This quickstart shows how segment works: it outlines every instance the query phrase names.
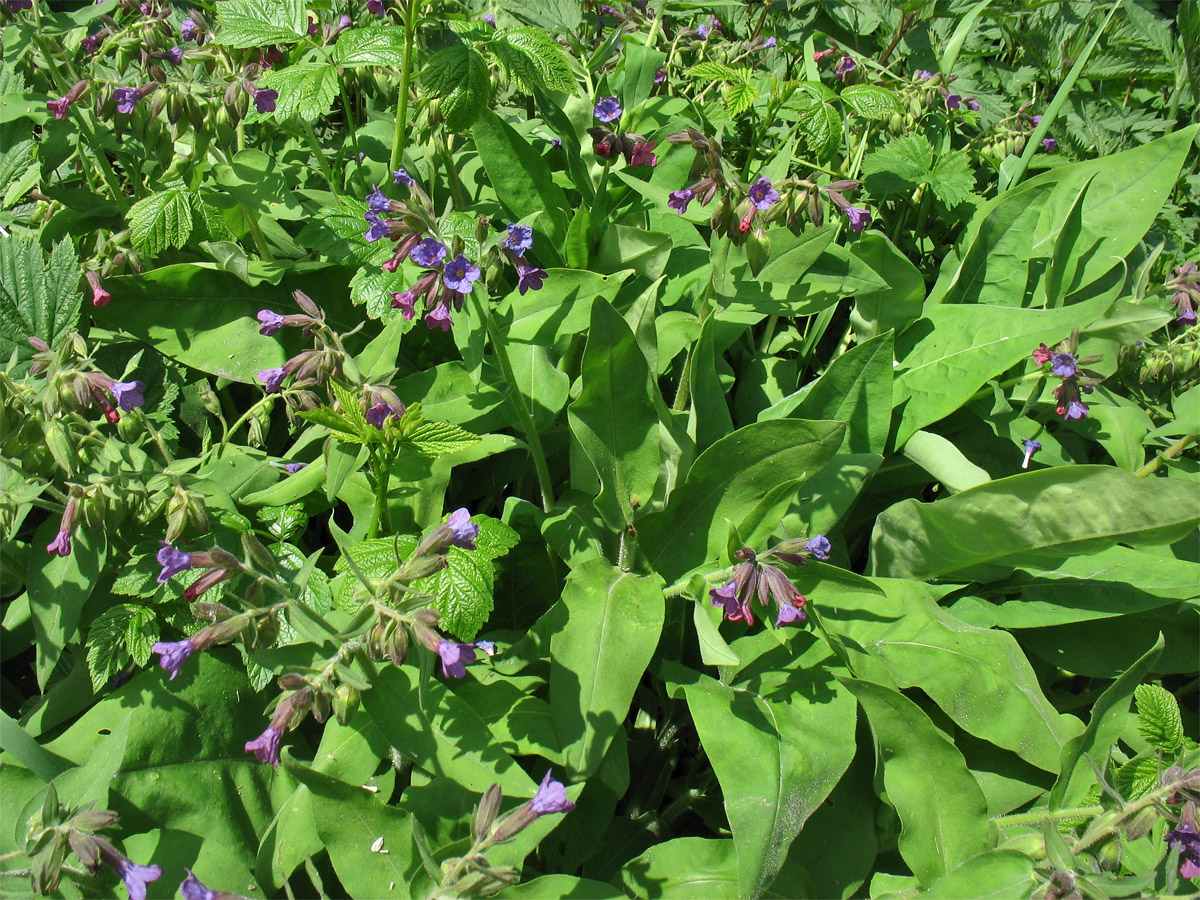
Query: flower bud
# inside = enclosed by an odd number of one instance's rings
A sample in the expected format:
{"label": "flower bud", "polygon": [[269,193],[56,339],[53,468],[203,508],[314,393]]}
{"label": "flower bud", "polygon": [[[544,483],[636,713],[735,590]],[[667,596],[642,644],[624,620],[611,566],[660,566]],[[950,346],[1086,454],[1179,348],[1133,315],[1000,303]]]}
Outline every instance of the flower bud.
{"label": "flower bud", "polygon": [[287,673],[277,678],[277,685],[281,690],[290,691],[298,690],[307,686],[307,681],[302,675],[295,673]]}
{"label": "flower bud", "polygon": [[1125,825],[1125,836],[1128,841],[1135,841],[1149,833],[1158,819],[1158,811],[1151,807],[1143,809],[1138,813]]}
{"label": "flower bud", "polygon": [[757,276],[768,260],[770,255],[770,239],[760,224],[753,231],[746,241],[747,258],[752,275]]}
{"label": "flower bud", "polygon": [[503,794],[499,784],[493,783],[484,793],[474,815],[474,832],[476,836],[476,840],[480,842],[487,836],[491,829],[499,809]]}
{"label": "flower bud", "polygon": [[359,691],[350,685],[340,684],[337,689],[332,701],[332,706],[334,714],[340,724],[345,725],[352,719],[359,707]]}

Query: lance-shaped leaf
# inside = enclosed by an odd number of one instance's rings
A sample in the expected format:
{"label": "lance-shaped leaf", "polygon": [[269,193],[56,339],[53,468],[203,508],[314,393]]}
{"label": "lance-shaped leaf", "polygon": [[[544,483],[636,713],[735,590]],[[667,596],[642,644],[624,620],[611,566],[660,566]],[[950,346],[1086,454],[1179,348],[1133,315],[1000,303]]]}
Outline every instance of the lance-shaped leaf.
{"label": "lance-shaped leaf", "polygon": [[887,797],[903,825],[897,846],[902,857],[921,882],[929,886],[963,861],[987,849],[989,824],[985,796],[969,770],[960,751],[938,731],[931,720],[915,703],[897,691],[875,683],[848,678],[838,679],[849,688],[864,708],[874,733]]}
{"label": "lance-shaped leaf", "polygon": [[630,327],[604,298],[597,298],[592,307],[591,324],[581,366],[582,391],[569,410],[570,428],[594,467],[602,487],[595,503],[609,527],[617,531],[633,521],[636,506],[646,504],[652,496],[659,473],[658,418],[654,402],[649,367]]}
{"label": "lance-shaped leaf", "polygon": [[1110,466],[1074,466],[1040,470],[997,480],[930,504],[912,498],[895,504],[877,518],[871,542],[871,574],[926,580],[947,577],[1004,577],[1009,570],[992,564],[1038,554],[1062,557],[1102,549],[1117,542],[1159,544],[1182,539],[1200,520],[1193,487],[1178,479],[1138,478]]}

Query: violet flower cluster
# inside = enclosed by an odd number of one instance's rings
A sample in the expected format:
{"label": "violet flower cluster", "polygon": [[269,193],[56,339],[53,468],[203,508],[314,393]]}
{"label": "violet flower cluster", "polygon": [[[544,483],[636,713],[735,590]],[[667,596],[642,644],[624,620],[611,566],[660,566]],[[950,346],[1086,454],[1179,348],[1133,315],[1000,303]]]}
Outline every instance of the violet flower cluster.
{"label": "violet flower cluster", "polygon": [[769,606],[769,601],[774,601],[777,610],[775,626],[804,622],[806,618],[804,610],[807,601],[778,566],[764,560],[773,559],[796,566],[807,565],[808,557],[823,561],[828,561],[831,545],[826,537],[818,535],[806,541],[792,540],[782,542],[759,556],[750,547],[744,547],[734,555],[741,562],[734,568],[731,580],[709,591],[712,605],[723,608],[725,618],[730,621],[745,621],[747,625],[754,625],[753,601],[756,596],[760,605]]}
{"label": "violet flower cluster", "polygon": [[1056,413],[1063,416],[1065,421],[1084,419],[1088,413],[1088,405],[1082,401],[1082,394],[1090,394],[1103,379],[1102,375],[1090,370],[1083,369],[1081,365],[1093,363],[1101,359],[1100,355],[1078,358],[1078,330],[1074,329],[1070,337],[1051,350],[1043,342],[1031,355],[1038,366],[1050,365],[1052,374],[1062,379],[1059,385],[1055,387]]}
{"label": "violet flower cluster", "polygon": [[1200,269],[1193,261],[1174,267],[1173,276],[1165,282],[1164,288],[1172,293],[1172,301],[1175,306],[1177,315],[1176,321],[1186,326],[1196,325],[1197,319],[1196,308],[1200,303]]}
{"label": "violet flower cluster", "polygon": [[474,284],[481,277],[481,270],[461,253],[449,260],[447,246],[433,238],[424,238],[411,247],[407,255],[411,261],[425,270],[413,287],[403,292],[393,292],[392,308],[398,308],[406,319],[411,320],[415,317],[418,301],[422,302],[427,311],[424,318],[428,327],[449,331],[453,321],[450,308],[462,311],[465,295],[471,292]]}
{"label": "violet flower cluster", "polygon": [[597,157],[610,162],[615,155],[622,155],[630,166],[655,166],[658,160],[653,151],[656,145],[654,141],[649,141],[642,135],[631,132],[619,132],[610,127],[608,123],[619,122],[623,111],[617,97],[606,97],[598,99],[593,108],[594,116],[603,124],[588,128],[587,132],[593,141],[593,150]]}

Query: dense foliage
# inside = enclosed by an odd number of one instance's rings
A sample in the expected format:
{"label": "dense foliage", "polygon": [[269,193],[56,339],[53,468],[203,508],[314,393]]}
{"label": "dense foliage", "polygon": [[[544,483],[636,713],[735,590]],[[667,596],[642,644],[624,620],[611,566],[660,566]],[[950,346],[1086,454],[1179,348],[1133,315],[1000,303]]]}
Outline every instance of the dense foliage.
{"label": "dense foliage", "polygon": [[0,84],[0,567],[4,623],[0,774],[0,893],[61,896],[214,897],[1115,897],[1188,895],[1200,882],[1200,749],[1197,745],[1200,476],[1199,173],[1200,17],[1196,0],[1104,2],[555,0],[236,0],[69,3],[3,0]]}

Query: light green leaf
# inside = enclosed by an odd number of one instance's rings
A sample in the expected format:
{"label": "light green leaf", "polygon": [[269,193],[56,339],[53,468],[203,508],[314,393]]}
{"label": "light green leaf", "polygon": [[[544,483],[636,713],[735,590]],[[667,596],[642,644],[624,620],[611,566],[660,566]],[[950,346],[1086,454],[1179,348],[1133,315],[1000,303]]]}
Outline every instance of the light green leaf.
{"label": "light green leaf", "polygon": [[404,442],[423,455],[435,458],[462,450],[479,442],[480,437],[456,425],[444,422],[424,421],[407,435]]}
{"label": "light green leaf", "polygon": [[465,44],[460,43],[437,51],[426,62],[421,77],[430,95],[440,99],[442,114],[448,128],[454,131],[466,131],[486,108],[490,98],[491,85],[487,64],[481,55]]}
{"label": "light green leaf", "polygon": [[217,26],[214,43],[235,48],[260,47],[275,44],[291,44],[301,40],[307,35],[307,19],[303,0],[226,0],[217,7]]}
{"label": "light green leaf", "polygon": [[189,192],[181,187],[167,189],[138,201],[129,210],[127,216],[134,248],[150,255],[157,255],[170,246],[179,249],[185,246],[193,230],[193,211]]}
{"label": "light green leaf", "polygon": [[404,29],[396,26],[368,26],[370,27],[348,29],[340,33],[332,54],[335,65],[350,68],[364,66],[383,66],[399,68],[403,65]]}
{"label": "light green leaf", "polygon": [[1185,743],[1186,735],[1182,724],[1179,705],[1174,696],[1159,685],[1143,684],[1134,689],[1139,721],[1138,729],[1143,738],[1154,748],[1167,752],[1178,751]]}
{"label": "light green leaf", "polygon": [[899,102],[894,92],[880,86],[868,84],[859,84],[846,87],[840,94],[841,100],[859,115],[869,119],[882,120],[899,110]]}
{"label": "light green leaf", "polygon": [[[642,900],[698,900],[738,900],[746,895],[739,893],[737,854],[733,841],[726,839],[709,839],[697,837],[683,837],[657,843],[622,867],[620,877],[628,896]],[[577,896],[573,893],[562,896]]]}
{"label": "light green leaf", "polygon": [[549,90],[570,93],[576,89],[576,82],[571,70],[570,62],[560,45],[546,31],[533,27],[518,27],[498,30],[487,48],[496,55],[514,80],[529,86],[537,85]]}
{"label": "light green leaf", "polygon": [[949,439],[935,433],[917,430],[902,447],[904,454],[942,484],[951,494],[984,484],[991,480],[987,471],[971,462]]}
{"label": "light green leaf", "polygon": [[716,61],[705,61],[691,67],[685,73],[688,77],[702,79],[708,81],[720,81],[738,83],[744,83],[748,81],[752,71],[746,67],[732,67]]}
{"label": "light green leaf", "polygon": [[322,63],[296,63],[281,69],[273,69],[261,77],[260,82],[263,86],[276,90],[279,94],[275,111],[269,114],[280,120],[296,116],[305,121],[312,122],[321,118],[329,112],[338,92],[338,75],[335,66]]}
{"label": "light green leaf", "polygon": [[152,608],[133,604],[119,604],[109,608],[94,620],[88,632],[88,666],[94,690],[98,693],[109,679],[132,661],[140,667],[147,665],[151,652],[151,644],[158,638],[158,630],[155,626],[155,614]]}
{"label": "light green leaf", "polygon": [[78,287],[80,276],[78,260],[71,240],[57,242],[47,260],[37,238],[14,235],[0,239],[0,357],[6,363],[15,351],[23,364],[32,357],[34,350],[28,342],[28,337],[37,336],[53,346],[62,335],[74,329],[77,324],[82,297]]}

